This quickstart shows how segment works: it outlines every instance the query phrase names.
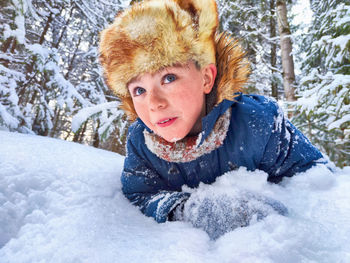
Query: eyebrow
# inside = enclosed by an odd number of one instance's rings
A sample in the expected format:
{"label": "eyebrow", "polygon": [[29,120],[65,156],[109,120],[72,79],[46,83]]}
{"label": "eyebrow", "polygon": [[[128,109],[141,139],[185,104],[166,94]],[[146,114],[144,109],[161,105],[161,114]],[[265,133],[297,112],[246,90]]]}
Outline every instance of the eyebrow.
{"label": "eyebrow", "polygon": [[[163,71],[166,71],[170,69],[168,68],[180,68],[187,67],[188,69],[189,65],[187,64],[180,63],[176,63],[171,66],[164,67],[151,74],[153,76]],[[131,78],[131,80],[126,84],[128,85],[134,82],[140,81],[140,79],[142,74],[139,74],[138,76]]]}
{"label": "eyebrow", "polygon": [[138,75],[138,76],[131,78],[129,82],[127,82],[127,86],[132,83],[135,82],[140,81],[141,75]]}
{"label": "eyebrow", "polygon": [[156,72],[162,72],[160,71],[167,70],[169,68],[180,68],[189,67],[188,63],[182,64],[184,63],[176,63],[171,66],[166,67],[162,68]]}

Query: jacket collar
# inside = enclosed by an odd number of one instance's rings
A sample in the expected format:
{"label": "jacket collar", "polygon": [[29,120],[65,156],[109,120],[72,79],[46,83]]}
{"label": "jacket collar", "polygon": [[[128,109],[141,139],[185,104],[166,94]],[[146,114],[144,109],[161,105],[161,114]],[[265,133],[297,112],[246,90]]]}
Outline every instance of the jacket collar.
{"label": "jacket collar", "polygon": [[227,100],[225,99],[211,110],[210,113],[205,116],[202,120],[202,132],[200,133],[201,139],[199,145],[201,145],[211,132],[213,129],[219,117],[224,114],[227,110],[234,102],[235,101]]}
{"label": "jacket collar", "polygon": [[206,129],[203,132],[196,136],[190,136],[176,142],[168,142],[159,136],[149,132],[145,129],[143,133],[146,146],[147,146],[148,150],[160,158],[167,161],[177,163],[194,161],[202,155],[207,154],[223,145],[225,139],[230,125],[231,115],[231,108],[228,106],[235,102],[225,100],[224,102],[220,103],[220,106],[215,108],[204,121],[207,125]]}

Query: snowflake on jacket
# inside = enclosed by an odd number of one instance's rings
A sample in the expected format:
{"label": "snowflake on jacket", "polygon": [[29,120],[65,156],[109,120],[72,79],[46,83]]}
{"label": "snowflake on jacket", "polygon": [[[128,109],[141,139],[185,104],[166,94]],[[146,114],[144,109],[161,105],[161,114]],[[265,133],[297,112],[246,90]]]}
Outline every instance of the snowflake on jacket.
{"label": "snowflake on jacket", "polygon": [[170,212],[179,204],[188,198],[190,194],[182,191],[182,186],[186,185],[193,188],[198,186],[200,182],[208,184],[213,183],[218,176],[242,166],[252,171],[257,169],[265,171],[269,175],[268,180],[272,182],[278,182],[285,176],[292,176],[296,173],[305,171],[318,162],[324,156],[309,141],[306,137],[285,118],[282,111],[274,100],[262,96],[241,94],[233,100],[225,100],[215,107],[203,120],[203,131],[198,136],[186,138],[179,144],[183,147],[177,147],[178,142],[172,143],[166,142],[154,134],[138,119],[129,129],[127,148],[127,154],[121,179],[125,196],[134,204],[138,206],[145,215],[153,217],[157,222],[165,222]]}

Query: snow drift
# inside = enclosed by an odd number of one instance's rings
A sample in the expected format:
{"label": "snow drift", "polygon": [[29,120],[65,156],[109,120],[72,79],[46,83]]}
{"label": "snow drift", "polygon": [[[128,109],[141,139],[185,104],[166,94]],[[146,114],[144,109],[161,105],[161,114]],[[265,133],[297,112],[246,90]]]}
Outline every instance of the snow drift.
{"label": "snow drift", "polygon": [[229,192],[231,188],[253,191],[275,199],[285,204],[289,211],[288,217],[273,214],[247,227],[237,229],[224,235],[215,241],[210,240],[204,231],[194,228],[187,222],[169,222],[159,225],[152,219],[144,216],[123,197],[119,180],[124,158],[117,154],[81,145],[44,137],[0,132],[0,262],[60,262],[64,263],[99,262],[243,262],[350,262],[350,166],[332,173],[323,166],[315,167],[306,172],[284,180],[279,186],[266,182],[267,175],[261,171],[249,172],[242,168],[236,171],[225,174],[212,185],[200,185],[199,189],[190,190],[201,196],[213,192]]}

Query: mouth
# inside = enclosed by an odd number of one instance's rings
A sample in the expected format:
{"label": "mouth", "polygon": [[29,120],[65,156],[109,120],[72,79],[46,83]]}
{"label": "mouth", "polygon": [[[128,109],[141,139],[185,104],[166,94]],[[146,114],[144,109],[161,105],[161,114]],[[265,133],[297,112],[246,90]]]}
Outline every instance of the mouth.
{"label": "mouth", "polygon": [[169,118],[163,119],[157,122],[157,125],[163,128],[164,127],[170,126],[172,124],[177,120],[177,117],[173,118]]}

